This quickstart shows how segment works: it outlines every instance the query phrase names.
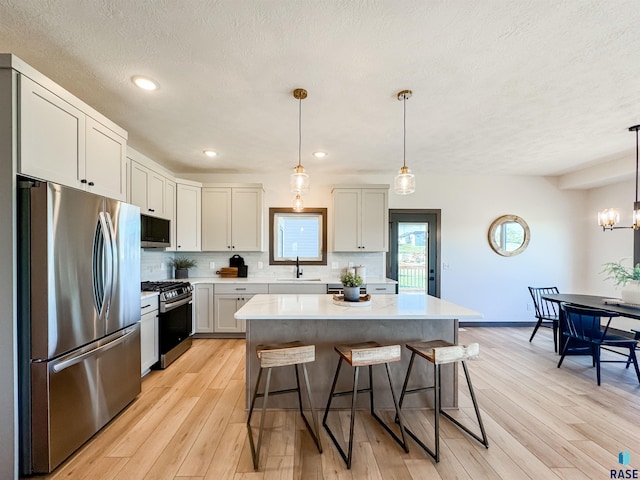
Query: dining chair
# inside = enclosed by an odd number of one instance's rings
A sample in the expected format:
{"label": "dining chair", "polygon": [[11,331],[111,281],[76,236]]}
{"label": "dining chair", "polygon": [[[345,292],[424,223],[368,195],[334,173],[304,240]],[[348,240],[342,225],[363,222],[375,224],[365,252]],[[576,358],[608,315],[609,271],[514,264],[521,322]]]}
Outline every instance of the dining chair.
{"label": "dining chair", "polygon": [[529,341],[531,342],[540,327],[552,328],[554,341],[554,351],[558,352],[558,335],[559,315],[557,303],[543,299],[543,295],[550,294],[559,294],[558,287],[528,287],[531,296],[533,300],[537,322],[532,333]]}
{"label": "dining chair", "polygon": [[[640,384],[640,371],[635,352],[638,340],[609,332],[611,319],[620,315],[616,313],[597,309],[579,307],[562,302],[561,307],[565,321],[565,328],[562,335],[567,337],[567,341],[563,347],[557,367],[560,367],[571,345],[575,346],[586,347],[584,355],[591,355],[593,364],[596,368],[597,376],[597,384],[601,385],[601,376],[600,363],[625,363],[629,366],[629,361],[633,363]],[[605,350],[628,357],[624,360],[601,360],[601,350]],[[624,351],[614,350],[612,347],[626,350]],[[573,355],[578,352],[574,348]]]}

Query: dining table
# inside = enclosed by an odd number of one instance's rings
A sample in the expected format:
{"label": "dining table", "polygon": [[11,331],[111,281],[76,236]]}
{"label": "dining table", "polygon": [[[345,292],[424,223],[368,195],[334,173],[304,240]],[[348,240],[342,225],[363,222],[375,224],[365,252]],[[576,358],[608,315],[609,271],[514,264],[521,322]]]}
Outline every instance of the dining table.
{"label": "dining table", "polygon": [[[621,299],[613,297],[579,294],[544,294],[541,298],[559,304],[566,303],[585,308],[593,308],[615,313],[619,316],[637,320],[640,320],[640,307],[628,305]],[[561,354],[568,338],[561,333],[566,330],[564,327],[564,320],[561,307],[559,310],[559,326],[558,353]],[[634,336],[632,332],[623,332],[633,338]],[[638,323],[638,328],[640,331],[640,323]]]}

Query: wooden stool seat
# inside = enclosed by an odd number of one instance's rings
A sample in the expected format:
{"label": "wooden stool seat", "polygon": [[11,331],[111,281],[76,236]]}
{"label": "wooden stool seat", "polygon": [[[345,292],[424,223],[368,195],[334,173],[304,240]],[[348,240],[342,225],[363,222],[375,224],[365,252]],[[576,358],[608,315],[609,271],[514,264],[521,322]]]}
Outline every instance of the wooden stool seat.
{"label": "wooden stool seat", "polygon": [[[259,466],[260,452],[267,404],[269,396],[293,393],[297,393],[299,411],[307,429],[318,449],[319,453],[322,453],[322,448],[317,420],[311,397],[311,390],[306,367],[306,363],[315,361],[315,345],[306,345],[298,341],[265,345],[258,345],[255,350],[260,363],[260,367],[249,411],[247,422],[248,434],[254,468],[257,472]],[[282,390],[270,391],[270,386],[272,367],[294,366],[295,372],[296,387]],[[263,399],[257,446],[254,442],[251,421],[257,397]],[[299,370],[299,365],[301,365],[313,427],[310,424],[303,410]],[[267,374],[263,393],[258,392],[263,372],[266,368]]]}
{"label": "wooden stool seat", "polygon": [[[479,343],[474,343],[467,345],[458,345],[442,340],[435,340],[424,342],[414,342],[406,345],[407,349],[412,352],[400,397],[399,406],[401,410],[406,395],[430,390],[434,390],[434,450],[430,449],[413,431],[405,427],[406,433],[414,439],[418,445],[422,448],[438,462],[440,449],[439,438],[439,420],[442,415],[483,445],[488,449],[488,441],[467,367],[466,361],[475,359],[479,357]],[[441,406],[441,378],[440,365],[458,362],[462,364],[481,435],[477,435],[455,418],[448,414]],[[433,385],[408,389],[409,380],[416,356],[422,357],[433,364],[434,372],[434,381]]]}
{"label": "wooden stool seat", "polygon": [[334,347],[340,356],[352,366],[365,366],[400,361],[401,357],[401,349],[400,345],[389,345],[383,346],[376,342],[366,342],[348,345],[339,345]]}
{"label": "wooden stool seat", "polygon": [[456,345],[443,340],[436,340],[432,341],[406,344],[406,348],[434,364],[444,364],[475,359],[479,357],[479,343],[474,343],[467,345]]}
{"label": "wooden stool seat", "polygon": [[[334,347],[335,351],[340,355],[333,382],[325,410],[322,423],[341,456],[346,464],[347,470],[351,468],[354,434],[355,414],[356,402],[358,393],[369,393],[370,413],[378,422],[407,453],[408,448],[398,402],[392,384],[389,363],[399,361],[401,357],[401,345],[384,345],[371,341],[365,342],[347,345],[339,345]],[[395,408],[396,416],[400,432],[400,437],[375,413],[372,366],[384,363]],[[351,407],[350,426],[347,451],[342,448],[328,424],[327,420],[333,398],[347,395],[351,395]],[[354,367],[354,372],[352,390],[340,392],[336,392],[336,386],[343,361]],[[369,384],[368,388],[358,389],[359,371],[361,367],[368,367]]]}
{"label": "wooden stool seat", "polygon": [[315,361],[315,345],[305,345],[298,341],[266,345],[258,345],[256,348],[256,353],[259,360],[261,368],[276,367],[306,363]]}

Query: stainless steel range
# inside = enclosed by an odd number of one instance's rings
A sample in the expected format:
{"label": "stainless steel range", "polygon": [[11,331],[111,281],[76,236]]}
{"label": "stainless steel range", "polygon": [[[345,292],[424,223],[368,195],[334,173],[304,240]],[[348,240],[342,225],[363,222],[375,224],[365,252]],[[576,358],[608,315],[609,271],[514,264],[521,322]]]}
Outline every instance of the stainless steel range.
{"label": "stainless steel range", "polygon": [[192,320],[192,286],[189,282],[177,281],[149,282],[141,282],[141,291],[159,291],[159,346],[160,360],[154,368],[164,369],[191,347]]}

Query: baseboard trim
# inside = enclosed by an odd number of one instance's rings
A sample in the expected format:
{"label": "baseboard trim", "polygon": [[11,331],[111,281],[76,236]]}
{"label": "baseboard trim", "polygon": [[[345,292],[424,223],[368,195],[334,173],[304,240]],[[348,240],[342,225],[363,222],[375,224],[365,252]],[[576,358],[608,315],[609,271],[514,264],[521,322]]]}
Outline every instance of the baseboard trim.
{"label": "baseboard trim", "polygon": [[520,327],[533,328],[536,324],[536,322],[459,322],[459,327],[469,328],[472,327]]}

